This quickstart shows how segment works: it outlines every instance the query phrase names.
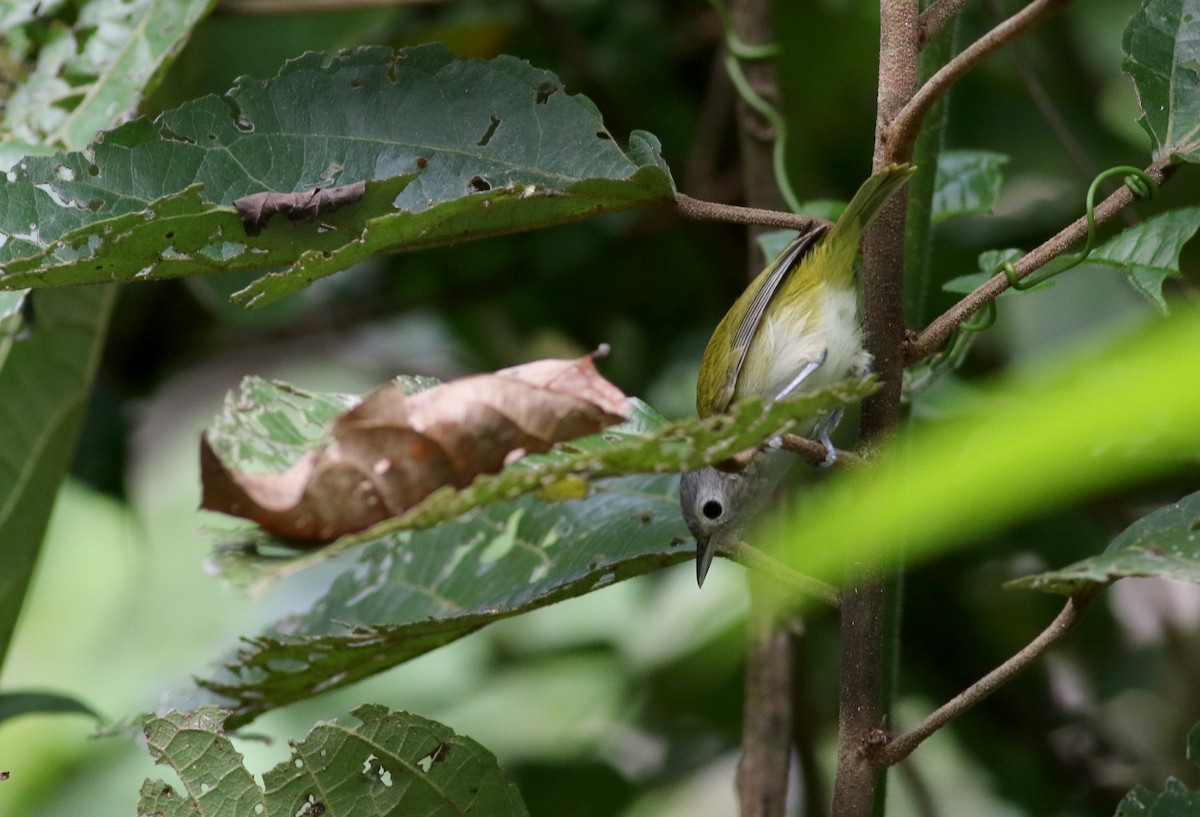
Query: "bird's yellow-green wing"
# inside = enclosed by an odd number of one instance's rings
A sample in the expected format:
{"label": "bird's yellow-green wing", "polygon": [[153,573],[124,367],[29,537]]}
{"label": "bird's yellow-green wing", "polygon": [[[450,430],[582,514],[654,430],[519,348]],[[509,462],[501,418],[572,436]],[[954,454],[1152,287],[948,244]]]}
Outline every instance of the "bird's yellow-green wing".
{"label": "bird's yellow-green wing", "polygon": [[697,409],[699,416],[704,417],[725,411],[733,401],[739,376],[751,344],[769,304],[790,272],[794,270],[827,230],[823,225],[799,235],[791,241],[775,260],[754,279],[722,319],[711,337],[702,359],[700,374],[697,385]]}

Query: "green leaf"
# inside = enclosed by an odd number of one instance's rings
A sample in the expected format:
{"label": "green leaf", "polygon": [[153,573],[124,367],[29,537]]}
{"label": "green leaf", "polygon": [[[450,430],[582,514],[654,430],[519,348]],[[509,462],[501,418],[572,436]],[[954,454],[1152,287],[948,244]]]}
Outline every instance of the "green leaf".
{"label": "green leaf", "polygon": [[[1002,264],[1006,262],[1015,262],[1024,254],[1021,250],[1012,248],[985,251],[978,256],[978,272],[968,274],[951,279],[942,286],[944,290],[951,293],[968,294],[997,274]],[[1007,295],[1013,290],[1006,290],[1000,297]]]}
{"label": "green leaf", "polygon": [[181,795],[164,782],[148,781],[142,786],[138,817],[189,815],[196,817],[316,817],[365,817],[407,814],[437,817],[472,814],[519,817],[528,814],[517,790],[506,778],[493,755],[470,738],[459,736],[443,724],[376,705],[363,705],[353,712],[361,725],[352,728],[333,722],[319,722],[302,742],[292,744],[292,757],[263,774],[263,788],[259,787],[224,732],[223,713],[215,708],[147,717],[144,729],[149,749],[156,762],[170,765],[180,776],[187,794]]}
{"label": "green leaf", "polygon": [[936,178],[932,201],[932,224],[936,225],[955,217],[992,212],[1002,181],[1001,166],[1008,162],[1008,157],[1002,154],[987,151],[965,150],[943,151],[938,158]]}
{"label": "green leaf", "polygon": [[114,287],[87,287],[32,295],[37,308],[37,323],[28,339],[13,342],[0,370],[0,540],[4,547],[3,568],[0,572],[0,662],[5,656],[60,483],[69,465],[101,349],[101,342],[116,295]]}
{"label": "green leaf", "polygon": [[1113,540],[1103,553],[1080,561],[1065,568],[1018,579],[1008,583],[1009,587],[1035,589],[1075,596],[1091,585],[1107,585],[1121,578],[1132,576],[1168,578],[1200,583],[1200,492],[1196,492],[1171,505],[1160,508],[1135,522]]}
{"label": "green leaf", "polygon": [[289,618],[263,636],[247,640],[216,677],[198,682],[235,710],[230,724],[243,724],[262,712],[357,682],[473,632],[487,624],[691,559],[690,539],[679,515],[676,475],[641,475],[596,482],[587,501],[545,502],[529,497],[493,504],[427,530],[397,533],[364,548],[353,568],[342,574],[308,612]]}
{"label": "green leaf", "polygon": [[1200,812],[1200,791],[1189,790],[1181,781],[1173,777],[1167,779],[1164,789],[1161,793],[1155,793],[1144,787],[1139,786],[1130,791],[1118,806],[1115,817],[1193,817]]}
{"label": "green leaf", "polygon": [[1121,66],[1134,82],[1142,115],[1138,121],[1152,141],[1155,157],[1191,162],[1200,161],[1200,38],[1197,34],[1200,17],[1200,0],[1145,0],[1124,31],[1123,46],[1126,55]]}
{"label": "green leaf", "polygon": [[1096,249],[1088,257],[1085,264],[1116,267],[1126,274],[1131,285],[1163,313],[1167,314],[1167,305],[1161,292],[1165,278],[1180,275],[1180,254],[1184,246],[1195,234],[1200,225],[1200,207],[1191,207],[1165,212],[1126,229]]}
{"label": "green leaf", "polygon": [[[508,56],[486,61],[461,60],[437,44],[396,51],[374,46],[332,56],[310,53],[286,63],[274,80],[242,81],[223,97],[204,97],[150,120],[138,119],[104,135],[91,152],[26,158],[0,188],[0,232],[10,239],[0,250],[0,287],[57,286],[98,281],[148,279],[235,270],[287,268],[261,278],[234,297],[263,305],[372,255],[507,233],[670,200],[674,191],[652,135],[637,133],[635,161],[615,144],[589,99],[567,94],[555,76]],[[263,191],[290,193],[367,183],[363,198],[301,225],[276,217],[259,235],[249,236],[232,204],[239,198]]]}
{"label": "green leaf", "polygon": [[1200,348],[1200,316],[1190,313],[1162,321],[1113,345],[1093,343],[1087,350],[1013,374],[987,389],[988,395],[953,420],[915,431],[901,452],[879,452],[874,468],[838,474],[801,494],[787,508],[767,518],[746,537],[750,543],[779,543],[778,557],[798,571],[827,580],[840,576],[846,564],[862,560],[890,560],[905,552],[910,560],[972,540],[1067,503],[1177,469],[1200,455],[1200,357],[1178,351]]}
{"label": "green leaf", "polygon": [[[466,489],[441,488],[404,514],[382,522],[360,533],[344,536],[319,549],[289,558],[262,554],[263,546],[283,543],[243,530],[231,532],[228,546],[218,548],[217,569],[235,583],[257,582],[257,587],[363,544],[403,531],[435,526],[476,508],[531,492],[631,473],[677,473],[720,461],[791,429],[802,420],[864,396],[877,388],[873,382],[848,382],[814,394],[777,402],[764,408],[760,401],[743,401],[730,414],[670,424],[642,403],[632,422],[609,428],[604,433],[558,445],[545,454],[522,458],[495,475],[481,475]],[[250,451],[245,462],[275,462],[284,467],[293,463],[305,447],[319,442],[321,427],[307,421],[293,424],[292,418],[304,415],[297,407],[305,400],[324,401],[325,411],[348,397],[311,395],[277,384],[269,387],[249,378],[238,395],[228,395],[225,409],[208,434],[217,452],[227,464],[246,471],[241,456]],[[274,405],[272,395],[281,388],[287,392],[286,410]],[[593,497],[604,495],[598,488]]]}
{"label": "green leaf", "polygon": [[86,704],[78,699],[64,694],[45,692],[10,692],[0,693],[0,722],[22,715],[68,713],[87,715],[97,720],[101,717]]}
{"label": "green leaf", "polygon": [[164,69],[180,51],[195,25],[214,3],[209,0],[87,0],[68,13],[52,4],[21,4],[0,17],[0,31],[9,33],[10,46],[19,25],[21,41],[40,43],[37,54],[11,54],[14,61],[36,57],[36,65],[6,100],[0,131],[0,163],[23,148],[76,148],[92,141],[97,133],[136,109],[141,99],[152,91]]}

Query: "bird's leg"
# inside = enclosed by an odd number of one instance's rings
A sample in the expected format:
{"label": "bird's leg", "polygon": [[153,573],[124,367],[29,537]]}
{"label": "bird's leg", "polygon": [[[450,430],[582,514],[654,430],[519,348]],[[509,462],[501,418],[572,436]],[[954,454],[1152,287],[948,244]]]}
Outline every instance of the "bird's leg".
{"label": "bird's leg", "polygon": [[806,363],[789,383],[775,396],[774,400],[779,400],[784,399],[794,394],[808,377],[810,376],[825,363],[828,355],[828,348],[822,352],[819,359]]}
{"label": "bird's leg", "polygon": [[822,444],[825,449],[826,455],[824,460],[816,465],[820,468],[827,468],[833,465],[837,459],[837,452],[830,438],[832,433],[836,430],[844,414],[844,407],[840,407],[821,419],[814,430],[816,440]]}

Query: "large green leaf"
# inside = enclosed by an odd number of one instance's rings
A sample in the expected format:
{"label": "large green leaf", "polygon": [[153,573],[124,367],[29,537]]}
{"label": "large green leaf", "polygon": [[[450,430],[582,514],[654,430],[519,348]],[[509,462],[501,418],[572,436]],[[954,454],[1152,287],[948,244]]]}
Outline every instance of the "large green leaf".
{"label": "large green leaf", "polygon": [[156,762],[170,765],[179,775],[187,794],[182,795],[163,781],[148,781],[142,786],[138,817],[318,817],[370,817],[401,814],[443,817],[472,814],[520,817],[528,813],[518,791],[506,778],[493,755],[470,738],[457,735],[447,726],[408,713],[394,712],[378,705],[363,705],[352,713],[362,724],[353,728],[333,722],[318,723],[304,740],[292,745],[292,756],[264,774],[261,788],[243,765],[241,757],[224,733],[223,713],[213,708],[148,717],[144,727],[148,747]]}
{"label": "large green leaf", "polygon": [[1191,162],[1200,161],[1200,27],[1195,22],[1200,19],[1200,0],[1145,0],[1126,28],[1123,39],[1125,54],[1123,69],[1133,79],[1143,116],[1138,120],[1151,139],[1156,156]]}
{"label": "large green leaf", "polygon": [[29,338],[14,342],[0,369],[0,541],[3,547],[3,567],[0,571],[0,661],[5,656],[60,482],[68,468],[101,349],[101,341],[116,294],[114,289],[88,287],[34,295],[37,319]]}
{"label": "large green leaf", "polygon": [[155,86],[158,75],[183,46],[194,25],[213,4],[213,0],[90,0],[81,4],[17,3],[2,20],[10,47],[37,44],[37,53],[13,53],[12,59],[36,58],[35,66],[7,99],[0,125],[0,161],[6,167],[21,153],[77,148],[91,142],[98,132],[135,110],[140,100]]}
{"label": "large green leaf", "polygon": [[[286,63],[274,80],[240,82],[223,97],[205,97],[167,112],[154,121],[138,119],[104,135],[91,151],[25,159],[0,189],[0,230],[9,240],[0,250],[0,285],[6,288],[149,279],[232,270],[287,268],[258,280],[238,295],[253,304],[267,302],[375,254],[511,232],[669,200],[674,190],[652,135],[634,133],[628,154],[616,145],[589,99],[565,93],[556,77],[509,56],[485,61],[461,60],[437,44],[396,51],[375,46],[333,56],[311,53]],[[278,216],[257,235],[249,235],[233,205],[238,198],[266,191],[286,193],[345,187],[366,182],[362,199],[298,225]]]}
{"label": "large green leaf", "polygon": [[[875,388],[871,382],[848,382],[816,394],[778,402],[764,408],[759,401],[744,401],[728,415],[671,424],[640,401],[631,421],[596,435],[556,446],[545,454],[522,458],[495,475],[482,475],[465,489],[441,488],[404,514],[306,553],[281,556],[263,545],[280,544],[256,532],[236,531],[228,535],[228,545],[218,548],[217,567],[227,578],[242,584],[254,581],[263,583],[340,554],[363,543],[405,531],[435,526],[476,508],[536,491],[573,498],[587,492],[585,480],[634,473],[676,473],[719,461],[793,428],[800,420],[860,398]],[[225,409],[207,434],[215,450],[227,464],[244,471],[267,465],[283,470],[306,449],[319,443],[322,427],[314,419],[325,419],[353,398],[336,395],[315,395],[289,386],[248,378],[238,393],[228,395]],[[607,501],[599,490],[585,502]]]}
{"label": "large green leaf", "polygon": [[1083,560],[1064,568],[1018,579],[1007,584],[1011,587],[1029,588],[1074,595],[1093,585],[1107,585],[1121,578],[1132,576],[1170,578],[1200,583],[1200,492],[1196,492],[1171,505],[1159,509],[1138,520],[1114,539],[1102,554]]}
{"label": "large green leaf", "polygon": [[230,723],[241,724],[268,710],[359,681],[461,637],[489,623],[693,558],[690,539],[679,515],[676,475],[641,475],[596,482],[587,501],[546,502],[530,497],[492,504],[427,530],[396,533],[365,548],[352,568],[341,575],[309,611],[281,622],[272,632],[248,640],[216,677],[199,682],[235,710]]}

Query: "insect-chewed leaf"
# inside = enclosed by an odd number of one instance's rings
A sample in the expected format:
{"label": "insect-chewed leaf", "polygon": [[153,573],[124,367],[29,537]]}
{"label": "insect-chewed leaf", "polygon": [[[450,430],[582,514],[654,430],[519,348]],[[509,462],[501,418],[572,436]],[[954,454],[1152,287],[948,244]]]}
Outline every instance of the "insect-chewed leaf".
{"label": "insect-chewed leaf", "polygon": [[490,374],[464,378],[409,395],[397,382],[380,388],[332,422],[326,446],[303,456],[284,472],[243,473],[226,465],[204,436],[201,440],[201,473],[203,492],[201,507],[252,520],[270,532],[292,539],[320,543],[360,530],[408,510],[442,486],[466,487],[479,475],[499,472],[510,461],[525,455],[547,451],[553,444],[594,433],[629,416],[632,407],[625,395],[597,372],[591,355],[575,360],[542,360]]}

